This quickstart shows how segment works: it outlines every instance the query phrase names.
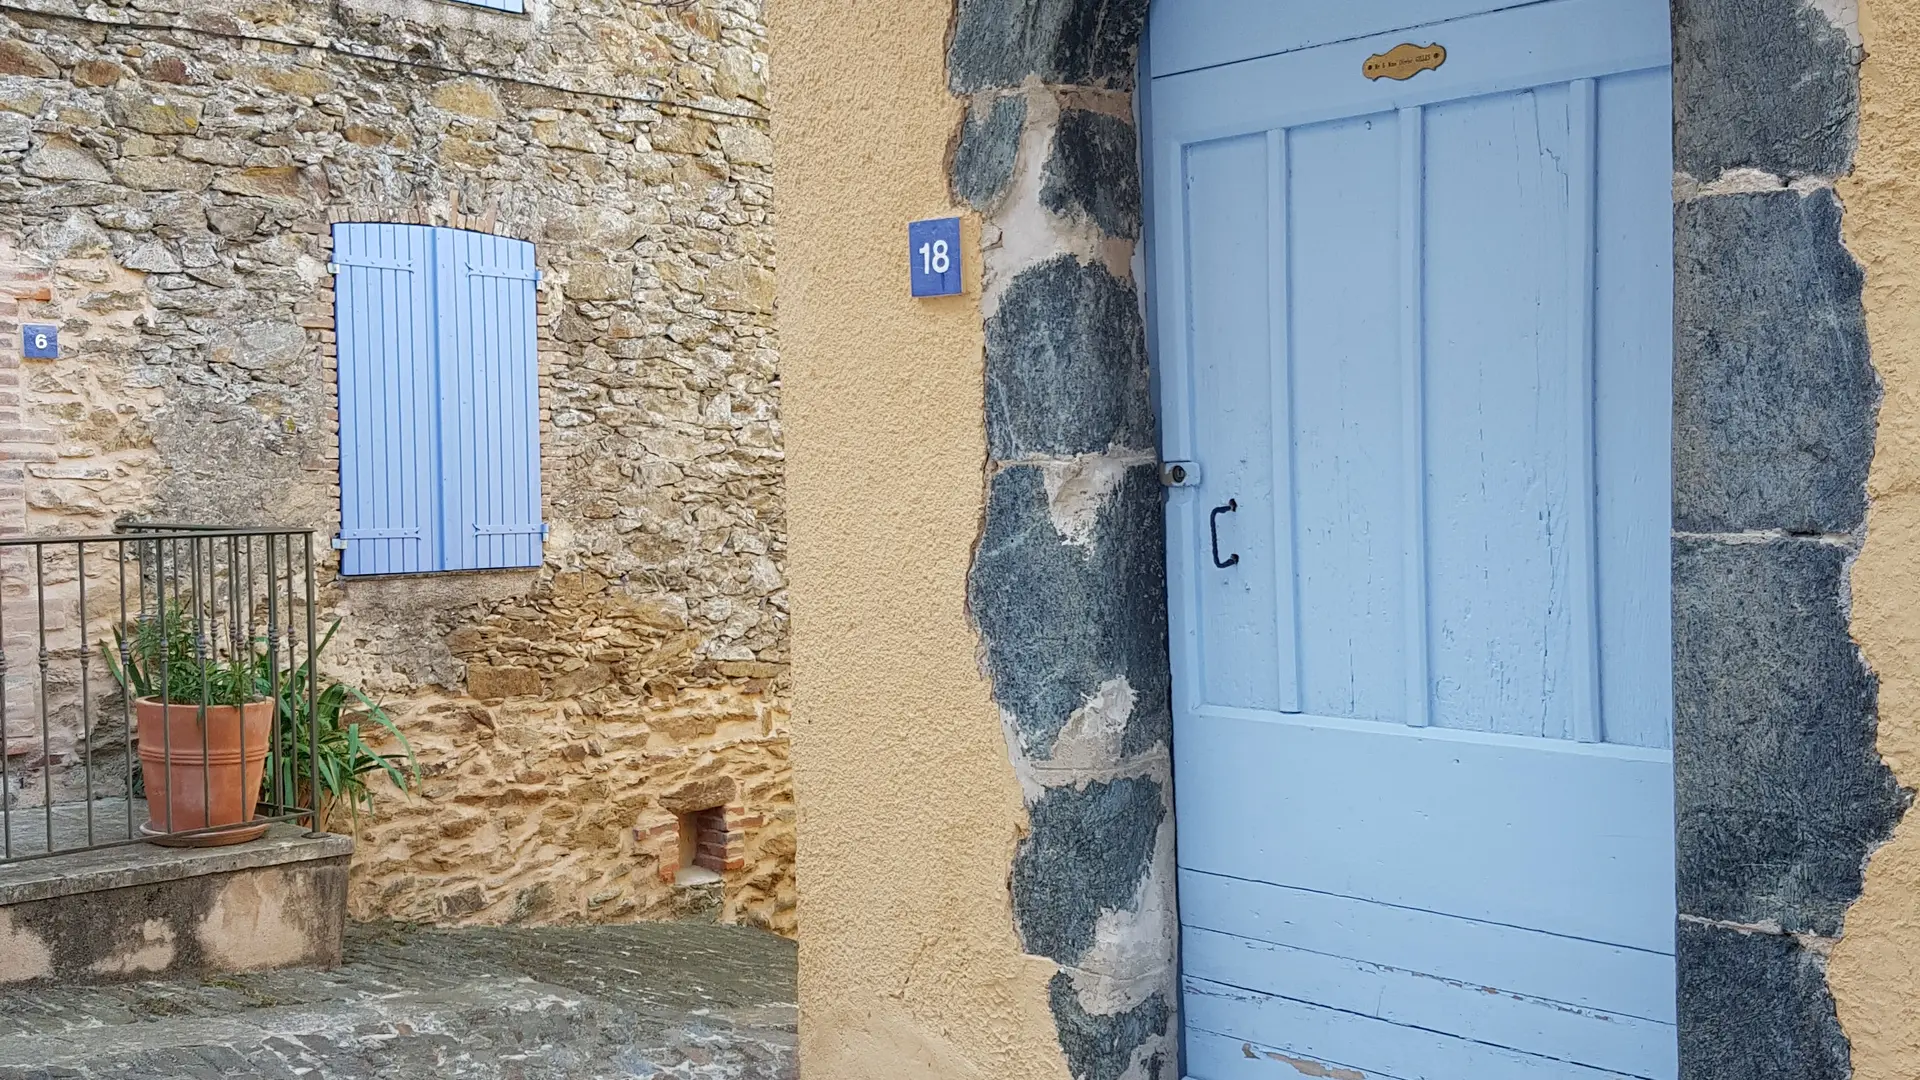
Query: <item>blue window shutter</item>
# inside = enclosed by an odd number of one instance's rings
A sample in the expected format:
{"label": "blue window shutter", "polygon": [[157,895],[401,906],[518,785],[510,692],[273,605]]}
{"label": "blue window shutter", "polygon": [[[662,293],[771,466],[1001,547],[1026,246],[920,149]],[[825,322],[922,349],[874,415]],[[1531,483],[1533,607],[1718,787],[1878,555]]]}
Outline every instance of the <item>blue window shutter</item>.
{"label": "blue window shutter", "polygon": [[481,569],[540,566],[544,528],[541,511],[536,330],[536,270],[532,243],[480,233],[436,229],[436,262],[443,317],[440,328],[444,569]]}
{"label": "blue window shutter", "polygon": [[440,567],[436,440],[434,411],[435,353],[430,230],[423,227],[381,224],[341,224],[334,226],[334,244],[342,505],[343,572],[350,575],[418,572]]}

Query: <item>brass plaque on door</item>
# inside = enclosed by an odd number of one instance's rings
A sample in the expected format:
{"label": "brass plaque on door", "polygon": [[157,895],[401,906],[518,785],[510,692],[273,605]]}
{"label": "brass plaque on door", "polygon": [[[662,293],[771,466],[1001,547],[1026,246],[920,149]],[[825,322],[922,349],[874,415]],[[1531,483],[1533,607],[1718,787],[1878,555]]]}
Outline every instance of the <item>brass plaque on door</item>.
{"label": "brass plaque on door", "polygon": [[1409,43],[1403,43],[1384,53],[1369,56],[1362,67],[1366,79],[1377,80],[1383,77],[1399,80],[1406,80],[1423,71],[1436,69],[1446,62],[1447,50],[1438,44],[1419,46]]}

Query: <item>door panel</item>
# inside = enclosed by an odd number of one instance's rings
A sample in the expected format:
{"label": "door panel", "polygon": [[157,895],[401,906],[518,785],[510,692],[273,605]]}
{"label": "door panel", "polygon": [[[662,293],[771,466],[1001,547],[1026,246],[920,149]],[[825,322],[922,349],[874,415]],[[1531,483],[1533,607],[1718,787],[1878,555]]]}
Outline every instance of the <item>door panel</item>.
{"label": "door panel", "polygon": [[1273,135],[1284,147],[1289,223],[1287,280],[1274,290],[1291,301],[1273,305],[1290,323],[1292,397],[1291,448],[1297,460],[1292,491],[1298,540],[1299,631],[1303,710],[1319,715],[1400,721],[1405,709],[1403,644],[1407,617],[1402,554],[1407,541],[1404,496],[1391,467],[1404,456],[1400,401],[1396,236],[1398,139],[1395,114],[1386,113],[1306,126]]}
{"label": "door panel", "polygon": [[1569,561],[1573,531],[1586,529],[1575,503],[1588,489],[1569,469],[1569,369],[1567,358],[1568,207],[1571,142],[1566,84],[1440,104],[1425,110],[1425,215],[1424,252],[1429,614],[1433,723],[1444,727],[1569,738],[1579,695],[1560,691],[1576,676],[1572,621],[1586,601]]}
{"label": "door panel", "polygon": [[[1279,562],[1278,538],[1290,534],[1276,501],[1275,474],[1285,472],[1285,463],[1273,456],[1273,384],[1285,378],[1269,366],[1270,318],[1265,296],[1269,267],[1267,153],[1265,136],[1251,136],[1194,146],[1188,162],[1188,226],[1195,261],[1205,263],[1211,287],[1193,296],[1192,353],[1195,358],[1195,406],[1209,420],[1196,439],[1220,489],[1245,492],[1246,512],[1235,512],[1218,523],[1223,558],[1238,553],[1246,563],[1271,568]],[[1203,673],[1207,699],[1224,704],[1291,711],[1296,710],[1293,672],[1273,663],[1283,646],[1279,637],[1283,621],[1289,636],[1283,647],[1291,652],[1291,620],[1278,614],[1292,602],[1275,591],[1289,582],[1270,572],[1237,577],[1202,579],[1208,593],[1202,605],[1208,638],[1221,643],[1207,655]]]}
{"label": "door panel", "polygon": [[[1153,80],[1149,98],[1152,267],[1165,458],[1197,461],[1201,482],[1168,495],[1170,622],[1175,669],[1177,812],[1190,1077],[1242,1076],[1275,1062],[1398,1077],[1632,1076],[1663,1080],[1675,1075],[1670,646],[1668,564],[1671,370],[1670,105],[1665,8],[1655,0],[1547,2]],[[1392,86],[1363,79],[1361,62],[1405,39],[1447,45],[1448,64]]]}

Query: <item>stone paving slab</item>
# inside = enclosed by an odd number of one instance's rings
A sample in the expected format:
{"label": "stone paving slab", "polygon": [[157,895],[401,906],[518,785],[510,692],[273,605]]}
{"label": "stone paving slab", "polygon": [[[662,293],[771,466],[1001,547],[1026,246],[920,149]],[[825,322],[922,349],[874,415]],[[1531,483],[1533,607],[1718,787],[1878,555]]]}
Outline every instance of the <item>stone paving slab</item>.
{"label": "stone paving slab", "polygon": [[344,966],[329,972],[301,970],[225,976],[200,982],[148,982],[105,987],[29,986],[0,993],[0,1080],[189,1080],[417,1078],[640,1078],[644,1080],[794,1080],[795,1065],[795,951],[791,942],[753,929],[683,923],[653,923],[611,927],[432,930],[387,924],[350,927]]}

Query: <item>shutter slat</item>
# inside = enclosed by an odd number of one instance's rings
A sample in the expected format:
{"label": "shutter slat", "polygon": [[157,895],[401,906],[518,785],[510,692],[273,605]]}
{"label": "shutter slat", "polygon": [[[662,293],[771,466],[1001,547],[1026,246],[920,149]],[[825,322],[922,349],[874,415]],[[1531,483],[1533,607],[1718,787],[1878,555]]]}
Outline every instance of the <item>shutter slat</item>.
{"label": "shutter slat", "polygon": [[420,227],[354,223],[335,225],[336,283],[336,331],[339,381],[343,572],[352,575],[417,572],[437,567],[439,560],[427,499],[432,489],[431,461],[419,452],[432,440],[433,418],[430,399],[410,390],[430,378],[433,355],[426,333],[428,298],[424,261],[426,230]]}

